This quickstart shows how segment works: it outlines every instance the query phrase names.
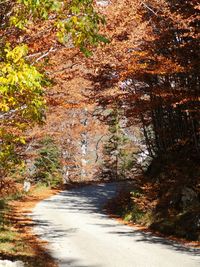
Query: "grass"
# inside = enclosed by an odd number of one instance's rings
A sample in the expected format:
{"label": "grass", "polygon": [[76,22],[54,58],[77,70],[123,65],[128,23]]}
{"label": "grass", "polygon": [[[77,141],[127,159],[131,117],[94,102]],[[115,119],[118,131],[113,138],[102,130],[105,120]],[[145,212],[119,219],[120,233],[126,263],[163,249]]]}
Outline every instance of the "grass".
{"label": "grass", "polygon": [[7,228],[9,229],[4,228],[2,230],[1,228],[0,235],[0,250],[5,250],[5,246],[6,248],[7,246],[10,247],[10,244],[15,241],[16,235],[16,233],[12,231],[10,230],[12,229]]}
{"label": "grass", "polygon": [[0,256],[3,258],[14,259],[19,260],[17,259],[22,259],[24,256],[27,257],[31,256],[31,252],[28,244],[21,232],[17,229],[15,224],[10,217],[12,217],[13,213],[12,214],[12,209],[8,208],[10,206],[6,205],[5,209],[1,209],[1,214],[4,214],[3,215],[1,219],[0,238]]}
{"label": "grass", "polygon": [[9,225],[4,228],[0,230],[0,252],[5,255],[13,256],[24,255],[30,255],[29,249],[25,240],[21,240],[20,233],[19,233],[10,225],[9,227]]}
{"label": "grass", "polygon": [[35,195],[40,195],[41,194],[46,190],[50,189],[50,187],[45,184],[41,183],[37,183],[35,187],[34,186],[34,191],[31,193]]}

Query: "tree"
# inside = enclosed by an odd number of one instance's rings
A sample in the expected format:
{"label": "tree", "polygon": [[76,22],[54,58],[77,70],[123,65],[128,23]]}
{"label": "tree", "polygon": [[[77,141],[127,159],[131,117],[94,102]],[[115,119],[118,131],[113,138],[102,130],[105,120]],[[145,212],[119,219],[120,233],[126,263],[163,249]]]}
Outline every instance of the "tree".
{"label": "tree", "polygon": [[60,151],[58,147],[52,139],[48,137],[47,137],[43,140],[42,140],[40,144],[41,148],[38,152],[38,154],[34,161],[33,168],[34,171],[33,174],[29,176],[31,180],[46,184],[47,185],[55,186],[60,184],[63,182],[62,175],[62,169],[61,160],[60,162],[61,155]]}
{"label": "tree", "polygon": [[108,9],[108,24],[107,28],[109,33],[112,37],[112,44],[108,45],[100,51],[97,51],[97,55],[95,58],[98,72],[96,77],[93,79],[99,94],[99,103],[107,105],[112,101],[122,101],[125,107],[125,113],[130,125],[140,122],[142,123],[147,147],[151,156],[155,157],[177,147],[187,144],[195,149],[199,155],[199,76],[197,64],[199,57],[197,53],[198,49],[198,39],[197,32],[198,22],[197,1],[184,2],[176,1],[166,1],[151,1],[151,3],[146,3],[138,1],[130,1],[129,6],[126,1],[121,1],[117,10],[115,4]]}
{"label": "tree", "polygon": [[15,156],[16,152],[15,146],[25,144],[25,139],[21,134],[31,122],[41,122],[43,117],[44,107],[45,102],[43,96],[44,92],[42,88],[43,75],[38,72],[35,67],[25,62],[24,57],[27,53],[27,46],[17,46],[12,50],[8,45],[2,52],[1,56],[4,60],[0,62],[1,71],[0,72],[0,90],[1,94],[0,97],[1,101],[0,106],[1,113],[0,130],[1,147],[0,152],[0,173],[2,177],[4,176],[6,171],[11,168],[12,164],[18,162]]}
{"label": "tree", "polygon": [[[95,45],[99,42],[108,42],[105,38],[98,33],[100,24],[104,23],[104,19],[95,11],[93,1],[89,0],[55,1],[50,0],[40,1],[29,1],[21,0],[13,1],[1,0],[0,5],[0,64],[1,68],[0,73],[0,142],[0,174],[3,178],[12,165],[18,162],[16,155],[19,154],[20,147],[25,143],[24,133],[27,128],[35,123],[42,122],[44,118],[45,101],[44,94],[44,85],[49,85],[45,76],[42,72],[41,66],[38,70],[34,65],[51,53],[56,51],[58,47],[67,44],[78,47],[86,56],[90,55],[89,46]],[[47,51],[41,51],[43,46],[46,48],[45,38],[47,43],[49,38],[54,40],[53,42],[55,47],[48,48]],[[38,46],[37,41],[37,35],[43,34],[43,30],[48,33]]]}
{"label": "tree", "polygon": [[124,116],[124,112],[123,108],[119,103],[115,102],[110,105],[110,107],[105,110],[100,112],[99,117],[103,114],[104,118],[102,123],[108,125],[108,133],[104,137],[105,140],[103,144],[102,159],[102,165],[99,174],[103,179],[115,179],[117,180],[122,179],[126,179],[130,178],[133,173],[134,152],[135,148],[132,143],[129,139],[125,131],[126,125],[126,119]]}
{"label": "tree", "polygon": [[111,36],[112,42],[100,51],[97,50],[95,60],[96,72],[92,79],[94,83],[94,96],[100,107],[109,108],[113,102],[122,103],[127,121],[127,126],[137,125],[143,133],[145,146],[151,159],[146,173],[137,178],[140,195],[131,198],[130,202],[126,206],[130,205],[135,214],[137,203],[146,216],[150,214],[154,224],[151,226],[164,232],[198,240],[199,227],[197,221],[200,213],[199,206],[200,193],[199,188],[199,177],[200,170],[199,166],[200,154],[200,127],[199,120],[200,116],[199,101],[200,97],[199,84],[199,69],[198,65],[199,59],[199,38],[198,34],[199,22],[199,2],[195,0],[191,1],[166,0],[136,1],[116,1],[105,11],[108,17],[107,33]]}

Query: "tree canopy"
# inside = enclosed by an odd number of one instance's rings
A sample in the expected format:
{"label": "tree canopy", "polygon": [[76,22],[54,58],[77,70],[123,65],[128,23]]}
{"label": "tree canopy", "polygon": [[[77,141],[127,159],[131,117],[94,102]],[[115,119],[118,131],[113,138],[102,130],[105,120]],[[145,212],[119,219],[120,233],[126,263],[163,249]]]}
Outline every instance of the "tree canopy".
{"label": "tree canopy", "polygon": [[[0,151],[0,175],[4,177],[6,170],[10,169],[10,164],[16,163],[16,147],[20,148],[25,142],[23,134],[26,128],[35,123],[40,123],[44,120],[45,101],[44,97],[45,91],[45,86],[49,85],[47,77],[42,66],[36,66],[38,61],[57,49],[59,45],[73,46],[77,47],[87,56],[91,55],[90,46],[95,45],[100,42],[107,42],[106,38],[99,34],[99,25],[104,23],[104,18],[98,14],[95,10],[93,1],[89,0],[56,1],[48,0],[43,1],[23,0],[10,1],[2,0],[0,2],[0,101],[0,142],[1,146]],[[35,37],[38,34],[43,36],[43,32],[40,32],[40,27],[47,29],[48,35],[46,42],[52,41],[53,45],[46,51],[42,51],[44,43],[37,45]]]}
{"label": "tree canopy", "polygon": [[[10,169],[19,162],[23,155],[25,140],[24,134],[28,128],[46,121],[46,126],[34,128],[36,133],[28,133],[30,138],[38,134],[40,140],[30,148],[36,153],[31,160],[38,169],[32,177],[36,181],[40,179],[48,183],[52,178],[51,173],[73,179],[85,180],[91,175],[93,179],[121,179],[133,178],[138,187],[138,193],[128,198],[141,208],[143,214],[150,210],[154,216],[165,223],[167,215],[176,225],[179,230],[179,213],[199,219],[200,173],[199,162],[200,154],[199,55],[199,0],[184,1],[172,0],[154,0],[150,1],[132,0],[121,0],[103,1],[82,0],[50,1],[20,0],[11,1],[0,0],[0,158],[0,176],[5,177]],[[187,192],[192,193],[195,204],[187,203],[182,200]],[[41,142],[44,135],[50,136],[47,146],[42,148]],[[195,221],[195,235],[199,226]],[[44,111],[48,105],[48,117]],[[61,149],[56,150],[59,143]]]}

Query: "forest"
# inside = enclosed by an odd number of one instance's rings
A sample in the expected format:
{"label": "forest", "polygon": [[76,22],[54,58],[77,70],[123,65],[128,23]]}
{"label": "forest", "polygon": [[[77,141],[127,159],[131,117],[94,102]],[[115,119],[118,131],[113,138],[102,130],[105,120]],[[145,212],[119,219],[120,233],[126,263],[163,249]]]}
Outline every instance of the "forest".
{"label": "forest", "polygon": [[[44,265],[43,244],[34,245],[31,251],[23,248],[24,236],[19,233],[21,219],[27,221],[22,217],[20,207],[36,199],[40,200],[60,190],[93,184],[118,182],[128,185],[106,204],[107,212],[121,218],[125,221],[148,229],[154,233],[199,245],[200,239],[200,104],[199,67],[199,18],[200,5],[198,0],[183,1],[173,0],[105,0],[101,1],[85,0],[18,0],[12,1],[0,0],[0,259],[26,259],[29,266],[54,266],[51,258]],[[20,239],[19,245],[14,253],[12,243]],[[23,235],[30,231],[29,225]],[[38,263],[34,264],[38,254]]]}

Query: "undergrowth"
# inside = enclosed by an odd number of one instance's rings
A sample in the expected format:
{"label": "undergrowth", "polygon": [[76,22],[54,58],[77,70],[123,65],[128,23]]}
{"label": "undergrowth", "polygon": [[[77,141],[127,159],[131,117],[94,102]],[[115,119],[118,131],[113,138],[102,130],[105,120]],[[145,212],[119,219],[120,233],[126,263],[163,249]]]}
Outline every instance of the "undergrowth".
{"label": "undergrowth", "polygon": [[193,241],[200,241],[200,172],[199,159],[194,152],[185,147],[178,150],[172,151],[168,154],[163,155],[154,160],[147,172],[144,176],[141,176],[138,182],[139,186],[126,192],[121,192],[120,195],[109,204],[111,208],[111,212],[118,215],[127,221],[132,222],[146,226],[153,230],[158,231],[166,235],[171,235]]}

